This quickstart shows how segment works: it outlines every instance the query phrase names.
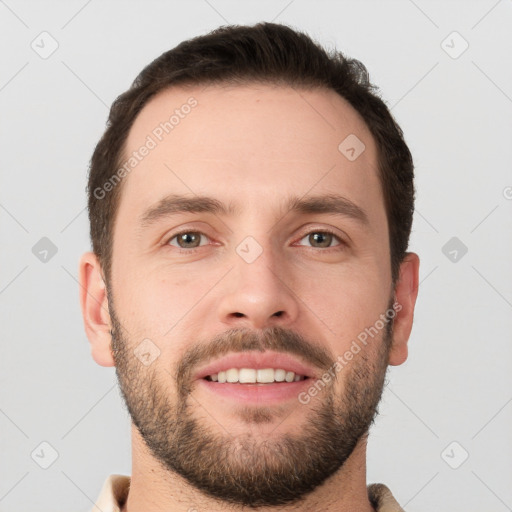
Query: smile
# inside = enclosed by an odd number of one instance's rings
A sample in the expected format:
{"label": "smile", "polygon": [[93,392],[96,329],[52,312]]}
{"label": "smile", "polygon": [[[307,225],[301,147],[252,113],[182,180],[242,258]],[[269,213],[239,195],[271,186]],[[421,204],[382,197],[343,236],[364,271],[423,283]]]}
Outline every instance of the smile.
{"label": "smile", "polygon": [[206,379],[210,381],[222,383],[233,383],[248,384],[252,383],[267,384],[278,382],[294,382],[302,380],[308,377],[296,373],[292,371],[287,371],[283,369],[265,368],[261,369],[247,368],[230,368],[225,371],[221,371],[207,376]]}

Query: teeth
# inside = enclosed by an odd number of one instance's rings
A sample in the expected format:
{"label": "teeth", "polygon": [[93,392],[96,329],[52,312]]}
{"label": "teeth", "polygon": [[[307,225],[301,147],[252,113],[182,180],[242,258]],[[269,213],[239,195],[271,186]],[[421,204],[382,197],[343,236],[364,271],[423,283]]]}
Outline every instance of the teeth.
{"label": "teeth", "polygon": [[[257,371],[256,371],[252,369],[243,368],[243,369],[238,370],[238,378],[237,380],[241,383],[255,383],[257,380]],[[236,372],[236,369],[232,371]]]}
{"label": "teeth", "polygon": [[274,372],[274,380],[278,382],[281,382],[285,380],[286,371],[281,369],[276,369]]}
{"label": "teeth", "polygon": [[[270,383],[274,382],[275,378],[275,370],[271,369],[258,369],[256,373],[256,381],[259,383]],[[242,382],[241,379],[240,382]]]}
{"label": "teeth", "polygon": [[231,368],[225,371],[221,371],[217,374],[213,374],[207,377],[212,381],[223,383],[256,383],[291,382],[303,380],[305,377],[290,371],[286,371],[283,369],[276,369],[270,368],[262,369],[240,368],[242,369]]}
{"label": "teeth", "polygon": [[236,368],[233,368],[226,370],[226,381],[229,383],[235,383],[239,381],[239,372]]}
{"label": "teeth", "polygon": [[294,372],[286,372],[285,378],[286,382],[292,382],[294,380],[294,376],[295,376]]}

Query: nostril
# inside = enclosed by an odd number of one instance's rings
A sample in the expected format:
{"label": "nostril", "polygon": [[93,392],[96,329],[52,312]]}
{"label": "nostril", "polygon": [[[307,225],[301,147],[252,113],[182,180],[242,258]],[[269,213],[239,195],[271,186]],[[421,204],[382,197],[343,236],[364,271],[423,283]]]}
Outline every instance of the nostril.
{"label": "nostril", "polygon": [[278,316],[278,317],[282,316],[283,312],[284,311],[279,311],[273,314],[275,315],[272,316]]}
{"label": "nostril", "polygon": [[237,318],[242,317],[245,315],[241,314],[243,313],[238,312],[234,313],[234,316],[239,317]]}

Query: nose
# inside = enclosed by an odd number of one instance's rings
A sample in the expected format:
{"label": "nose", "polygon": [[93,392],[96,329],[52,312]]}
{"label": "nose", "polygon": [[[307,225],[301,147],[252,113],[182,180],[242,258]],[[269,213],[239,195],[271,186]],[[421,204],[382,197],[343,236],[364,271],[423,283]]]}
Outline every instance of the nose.
{"label": "nose", "polygon": [[292,269],[286,267],[283,261],[278,265],[271,253],[271,249],[265,249],[255,261],[249,263],[237,255],[234,259],[234,268],[230,273],[218,307],[218,312],[221,322],[225,323],[229,328],[240,327],[247,327],[255,329],[262,329],[275,326],[289,326],[296,321],[299,311],[299,298],[290,286]]}

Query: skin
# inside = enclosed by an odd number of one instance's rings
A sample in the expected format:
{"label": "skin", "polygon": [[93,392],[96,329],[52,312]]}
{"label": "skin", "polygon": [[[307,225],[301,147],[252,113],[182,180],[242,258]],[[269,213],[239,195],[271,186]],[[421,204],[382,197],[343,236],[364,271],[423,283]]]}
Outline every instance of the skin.
{"label": "skin", "polygon": [[[170,371],[185,353],[200,340],[205,340],[237,326],[254,330],[277,326],[294,330],[335,356],[345,353],[359,333],[380,318],[393,294],[402,307],[394,320],[393,339],[387,358],[391,366],[405,362],[418,287],[419,257],[409,252],[401,265],[399,282],[392,286],[388,226],[377,168],[377,150],[372,135],[356,111],[333,91],[319,90],[309,91],[253,84],[245,86],[173,88],[160,93],[144,107],[131,129],[126,146],[127,154],[141,146],[157,125],[193,96],[199,104],[150,152],[124,180],[114,231],[110,292],[124,333],[135,348],[143,339],[151,339],[161,352],[150,368],[173,401],[179,395]],[[191,507],[214,512],[229,509],[163,468],[150,453],[136,428],[132,427],[132,480],[127,506],[122,510],[151,512],[164,510],[189,511]],[[307,405],[290,402],[274,407],[272,421],[247,423],[234,402],[194,387],[192,413],[215,433],[250,434],[255,439],[275,439],[279,436],[299,434],[324,393]],[[349,459],[335,475],[308,495],[303,503],[264,510],[372,511],[366,488],[366,437],[362,437]],[[102,366],[114,366],[110,331],[112,326],[104,276],[99,261],[93,253],[85,253],[80,262],[81,304],[93,359]],[[236,203],[240,211],[234,216],[206,213],[188,213],[166,217],[143,229],[140,216],[168,194],[207,195],[226,203]],[[287,214],[283,204],[290,195],[299,196],[335,193],[344,196],[365,211],[369,223],[330,214]],[[181,252],[173,235],[184,229],[205,234],[200,248],[192,253]],[[355,161],[349,161],[337,147],[350,134],[355,134],[367,147]],[[253,236],[263,251],[250,265],[237,254],[236,247],[248,236]],[[330,248],[313,247],[307,234],[332,228],[343,243],[334,238]],[[365,349],[370,362],[378,360],[380,338]],[[335,393],[342,396],[347,372],[341,373],[333,384]]]}

